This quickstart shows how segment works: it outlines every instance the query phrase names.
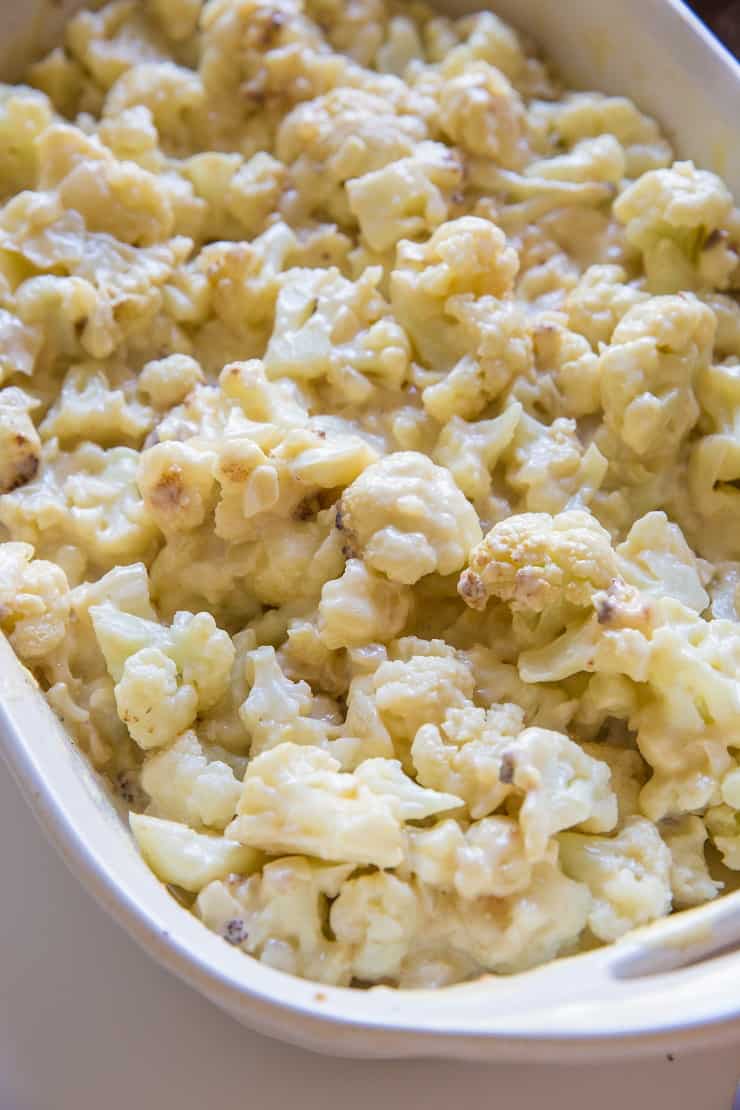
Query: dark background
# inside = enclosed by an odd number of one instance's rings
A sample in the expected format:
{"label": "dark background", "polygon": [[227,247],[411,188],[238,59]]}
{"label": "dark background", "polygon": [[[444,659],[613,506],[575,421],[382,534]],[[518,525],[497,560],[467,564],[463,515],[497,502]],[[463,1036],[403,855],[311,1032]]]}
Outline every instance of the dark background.
{"label": "dark background", "polygon": [[714,32],[720,38],[736,57],[740,57],[740,0],[690,0],[689,5],[695,12]]}

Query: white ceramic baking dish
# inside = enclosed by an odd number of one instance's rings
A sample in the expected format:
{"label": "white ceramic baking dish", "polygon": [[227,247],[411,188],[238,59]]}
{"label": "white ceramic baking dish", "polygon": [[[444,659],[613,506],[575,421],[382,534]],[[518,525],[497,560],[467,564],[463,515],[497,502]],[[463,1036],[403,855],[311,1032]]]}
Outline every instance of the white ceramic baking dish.
{"label": "white ceramic baking dish", "polygon": [[[521,1058],[560,1062],[690,1049],[740,1038],[740,950],[728,951],[728,941],[739,932],[740,892],[632,934],[616,945],[509,978],[490,977],[437,992],[339,989],[301,981],[269,968],[232,949],[179,906],[142,863],[122,819],[100,781],[74,747],[35,686],[0,635],[0,751],[49,836],[88,891],[158,961],[246,1025],[310,1048],[336,1054],[374,1057],[439,1056],[493,1060]],[[536,38],[573,84],[631,95],[667,129],[681,154],[721,173],[740,196],[740,68],[685,8],[674,0],[498,0],[497,11]],[[5,76],[18,77],[24,54],[50,44],[77,3],[0,1]],[[465,8],[452,0],[439,7],[458,15]]]}

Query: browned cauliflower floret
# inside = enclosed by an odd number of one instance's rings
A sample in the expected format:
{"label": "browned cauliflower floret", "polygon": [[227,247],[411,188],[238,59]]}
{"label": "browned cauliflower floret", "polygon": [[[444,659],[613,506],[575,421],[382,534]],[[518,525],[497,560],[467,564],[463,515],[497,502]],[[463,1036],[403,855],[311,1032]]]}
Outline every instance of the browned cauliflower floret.
{"label": "browned cauliflower floret", "polygon": [[593,516],[581,510],[570,510],[554,516],[544,513],[528,513],[512,516],[496,524],[472,553],[469,568],[461,575],[458,590],[465,603],[473,608],[483,609],[491,596],[496,597],[510,604],[513,609],[540,612],[552,604],[562,600],[577,605],[589,605],[596,590],[606,589],[618,575],[616,558],[609,535]]}
{"label": "browned cauliflower floret", "polygon": [[0,391],[0,494],[9,493],[31,481],[35,477],[41,462],[41,442],[28,413],[36,407],[37,402],[20,389],[11,387]]}
{"label": "browned cauliflower floret", "polygon": [[448,471],[417,452],[400,452],[388,456],[369,466],[343,494],[337,516],[338,527],[347,535],[350,545],[356,545],[365,562],[397,582],[412,584],[428,573],[450,574],[461,567],[481,535],[477,514],[456,485]]}

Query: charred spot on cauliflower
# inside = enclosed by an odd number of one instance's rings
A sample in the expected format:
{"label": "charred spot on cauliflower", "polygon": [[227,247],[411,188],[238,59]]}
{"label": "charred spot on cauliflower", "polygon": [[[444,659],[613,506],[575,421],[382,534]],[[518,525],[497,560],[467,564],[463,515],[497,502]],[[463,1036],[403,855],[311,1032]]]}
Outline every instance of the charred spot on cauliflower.
{"label": "charred spot on cauliflower", "polygon": [[592,515],[579,510],[572,510],[553,516],[543,513],[529,513],[510,517],[494,526],[472,553],[468,569],[461,575],[458,588],[463,601],[473,609],[483,609],[491,597],[500,599],[516,610],[540,612],[556,602],[563,601],[579,606],[590,605],[596,592],[607,588],[618,575],[617,563],[609,535]]}

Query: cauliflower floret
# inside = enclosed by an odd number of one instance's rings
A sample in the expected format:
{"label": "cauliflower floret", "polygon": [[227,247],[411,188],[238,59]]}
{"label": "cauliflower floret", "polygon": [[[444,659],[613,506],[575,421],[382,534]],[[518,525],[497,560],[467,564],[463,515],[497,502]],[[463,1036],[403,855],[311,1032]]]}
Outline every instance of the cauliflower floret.
{"label": "cauliflower floret", "polygon": [[336,899],[353,869],[352,865],[327,865],[299,856],[268,862],[261,872],[241,881],[235,876],[211,883],[200,892],[194,910],[207,927],[219,934],[229,943],[280,970],[322,982],[350,985],[350,953],[345,946],[326,938],[326,901]]}
{"label": "cauliflower floret", "polygon": [[[445,424],[455,415],[468,419],[475,417],[500,396],[509,384],[533,370],[533,348],[530,325],[522,306],[511,300],[501,301],[486,295],[475,300],[466,295],[450,297],[445,304],[446,317],[443,342],[454,344],[460,357],[451,369],[422,390],[423,407],[441,424]],[[425,334],[433,334],[433,326],[425,328]]]}
{"label": "cauliflower floret", "polygon": [[[114,568],[95,581],[78,585],[71,593],[70,602],[74,612],[81,642],[77,647],[77,651],[91,648],[97,655],[100,650],[95,635],[91,614],[92,608],[109,603],[116,610],[148,622],[157,627],[157,616],[151,603],[147,570],[142,562]],[[119,675],[122,661],[116,652],[115,664]],[[137,640],[132,650],[137,650],[146,642]],[[85,659],[86,666],[92,666],[91,662]]]}
{"label": "cauliflower floret", "polygon": [[237,404],[249,421],[270,424],[286,430],[295,427],[305,427],[309,419],[305,396],[298,385],[289,379],[269,380],[265,372],[264,364],[258,358],[246,361],[230,363],[224,367],[219,377],[219,385],[223,394]]}
{"label": "cauliflower floret", "polygon": [[218,628],[212,614],[205,612],[194,614],[183,612],[176,614],[171,628],[172,646],[169,653],[176,664],[184,682],[197,690],[199,710],[208,710],[216,704],[226,691],[234,658],[234,648],[230,638],[226,632]]}
{"label": "cauliflower floret", "polygon": [[425,26],[425,41],[430,61],[442,63],[451,71],[462,70],[473,60],[483,59],[500,70],[512,81],[520,77],[527,60],[522,43],[516,31],[499,16],[488,10],[465,16],[454,21],[444,17],[434,18]]}
{"label": "cauliflower floret", "polygon": [[426,885],[454,891],[463,899],[491,896],[502,898],[527,889],[532,879],[532,866],[526,857],[521,830],[515,819],[503,816],[493,816],[474,822],[465,832],[456,821],[446,819],[428,829],[409,829],[406,866]]}
{"label": "cauliflower floret", "polygon": [[618,805],[620,827],[628,817],[639,815],[640,811],[639,799],[641,790],[648,777],[648,767],[638,751],[628,748],[617,747],[605,741],[582,744],[582,749],[588,756],[607,765],[610,771],[610,785],[617,799]]}
{"label": "cauliflower floret", "polygon": [[523,413],[518,424],[511,447],[505,454],[507,484],[519,495],[518,509],[536,512],[559,513],[566,508],[572,509],[589,505],[604,482],[610,465],[593,440],[585,449],[580,439],[575,419],[559,417],[549,425],[544,424],[527,413]]}
{"label": "cauliflower floret", "polygon": [[695,546],[717,561],[736,556],[740,547],[740,538],[735,524],[738,493],[736,485],[740,472],[740,453],[738,449],[740,424],[740,364],[734,357],[705,367],[697,375],[696,391],[701,407],[700,427],[703,433],[690,448],[688,474],[691,509],[683,514]]}
{"label": "cauliflower floret", "polygon": [[507,748],[521,732],[524,721],[522,710],[512,704],[495,705],[488,710],[453,704],[438,716],[438,723],[422,723],[416,732],[411,749],[411,756],[419,781],[427,787],[446,791],[463,799],[474,819],[486,816],[497,808],[512,791],[510,772],[513,768],[505,753]]}
{"label": "cauliflower floret", "polygon": [[368,467],[343,495],[337,515],[338,526],[369,566],[388,575],[393,581],[411,585],[430,572],[449,574],[462,566],[470,550],[480,539],[480,528],[475,511],[455,484],[448,471],[433,464],[429,458],[416,452],[400,452],[388,456]]}
{"label": "cauliflower floret", "polygon": [[[540,635],[534,638],[542,645],[528,648],[520,653],[518,660],[519,675],[526,683],[558,682],[580,672],[627,676],[636,682],[646,682],[649,673],[651,657],[650,637],[656,620],[653,603],[633,588],[616,576],[607,589],[595,591],[592,596],[593,614],[573,620],[576,615],[560,608],[542,618]],[[552,640],[554,630],[561,627],[564,621],[570,622],[563,633]]]}
{"label": "cauliflower floret", "polygon": [[370,464],[377,460],[378,454],[361,435],[344,433],[342,421],[333,422],[328,418],[325,422],[319,421],[307,428],[289,430],[282,442],[273,450],[273,456],[287,464],[293,477],[300,483],[313,484],[322,489],[333,489],[349,485]]}
{"label": "cauliflower floret", "polygon": [[533,869],[532,882],[527,889],[504,898],[453,899],[443,892],[430,891],[431,897],[426,899],[424,925],[420,941],[431,946],[436,933],[443,935],[445,951],[456,950],[467,954],[478,968],[496,973],[509,973],[521,971],[555,957],[559,952],[573,948],[586,924],[591,904],[588,887],[568,878],[552,863],[542,862]]}
{"label": "cauliflower floret", "polygon": [[414,238],[431,232],[447,219],[450,196],[463,184],[463,166],[457,153],[440,143],[420,143],[412,155],[348,182],[346,189],[350,208],[359,223],[361,234],[371,250],[381,252],[391,249],[401,240]]}
{"label": "cauliflower floret", "polygon": [[61,124],[48,128],[39,143],[40,168],[40,186],[46,189],[54,188],[62,208],[81,215],[89,232],[106,234],[132,246],[145,246],[164,241],[175,233],[178,209],[192,200],[192,191],[177,178],[151,173],[130,161],[118,161],[96,137],[88,137],[76,127]]}
{"label": "cauliflower floret", "polygon": [[[279,650],[279,661],[287,676],[294,680],[303,679],[327,695],[341,697],[347,694],[350,681],[350,670],[349,653],[329,649],[321,638],[315,621],[296,617],[289,620],[286,637]],[[264,620],[268,621],[277,614],[265,614]]]}
{"label": "cauliflower floret", "polygon": [[188,731],[178,738],[172,746],[146,758],[141,773],[141,785],[150,798],[149,813],[198,828],[202,825],[221,830],[233,819],[241,788],[230,765],[218,759],[209,760],[194,731]]}
{"label": "cauliflower floret", "polygon": [[259,866],[260,855],[252,849],[222,837],[194,831],[183,824],[131,812],[129,818],[132,833],[144,859],[162,882],[175,885],[193,893],[199,892],[209,884],[235,873],[241,875],[248,874]]}
{"label": "cauliflower floret", "polygon": [[65,27],[65,41],[68,51],[81,62],[99,86],[107,89],[118,75],[137,65],[144,58],[160,58],[166,52],[166,42],[156,26],[152,26],[145,17],[145,9],[115,3],[107,5],[99,12],[86,11],[78,13]]}
{"label": "cauliflower floret", "polygon": [[[13,375],[17,373],[29,375],[33,372],[36,361],[43,344],[43,331],[31,322],[26,323],[17,316],[0,307],[0,385]],[[2,289],[2,279],[0,275],[0,289]]]}
{"label": "cauliflower floret", "polygon": [[712,617],[727,620],[736,621],[740,620],[740,563],[733,561],[722,561],[714,564],[710,580],[707,587],[710,598],[710,612]]}
{"label": "cauliflower floret", "polygon": [[0,495],[9,493],[31,481],[35,476],[41,464],[41,442],[29,414],[37,405],[36,401],[20,389],[12,387],[0,391]]}
{"label": "cauliflower floret", "polygon": [[352,975],[362,981],[371,982],[398,977],[402,963],[414,941],[420,917],[417,897],[412,887],[392,874],[380,872],[350,879],[344,884],[337,899],[332,903],[329,919],[330,926],[338,942],[351,948]]}
{"label": "cauliflower floret", "polygon": [[624,269],[617,265],[592,265],[583,274],[574,288],[568,293],[564,307],[570,327],[587,338],[595,351],[601,343],[609,343],[617,325],[630,309],[648,299],[649,295],[632,284],[627,283],[627,275]]}
{"label": "cauliflower floret", "polygon": [[[577,709],[578,702],[563,689],[555,686],[524,682],[520,677],[516,665],[501,662],[501,650],[493,650],[478,643],[473,647],[465,651],[464,656],[471,666],[475,680],[475,699],[480,704],[491,706],[504,702],[511,703],[516,710],[524,713],[524,722],[529,725],[536,725],[557,731],[566,731]],[[507,612],[505,619],[504,632],[505,641],[511,641],[511,626]],[[479,619],[474,614],[466,611],[465,618]]]}
{"label": "cauliflower floret", "polygon": [[[117,117],[102,120],[98,130],[98,137],[117,159],[131,161],[151,172],[162,172],[165,168],[165,162],[159,147],[159,137],[149,109],[141,104],[123,110]],[[192,206],[190,213],[197,219],[195,213],[199,206],[194,202],[186,186],[181,192],[180,197],[189,208],[188,201]],[[172,175],[168,181],[175,191],[180,190],[180,183]]]}
{"label": "cauliflower floret", "polygon": [[101,570],[151,554],[155,543],[156,527],[138,493],[134,482],[138,457],[137,452],[127,447],[115,447],[105,451],[93,443],[84,443],[70,453],[60,452],[53,440],[43,450],[43,466],[35,479],[0,499],[0,523],[5,524],[14,536],[32,542],[37,551],[58,551],[61,544],[74,544],[91,565]]}
{"label": "cauliflower floret", "polygon": [[648,171],[668,165],[672,160],[672,151],[667,141],[662,138],[655,121],[642,114],[631,100],[623,97],[614,97],[592,92],[568,93],[563,99],[543,106],[559,138],[570,144],[587,137],[614,136],[624,148],[626,159],[626,175],[630,178],[638,177]]}
{"label": "cauliflower floret", "polygon": [[520,378],[515,381],[512,393],[529,408],[536,407],[552,381],[559,403],[557,408],[568,416],[581,417],[597,411],[600,407],[600,397],[598,371],[598,359],[585,338],[561,325],[562,316],[554,314],[545,318],[533,328],[534,374],[531,378]]}
{"label": "cauliflower floret", "polygon": [[734,736],[740,699],[736,678],[740,657],[740,637],[737,623],[720,619],[705,621],[673,599],[667,598],[655,604],[657,627],[651,632],[645,676],[652,696],[642,701],[630,724],[636,729],[639,749],[655,773],[641,793],[641,810],[654,821],[700,810],[719,801],[721,779],[733,765],[727,749]]}
{"label": "cauliflower floret", "polygon": [[566,874],[588,885],[594,900],[588,919],[590,930],[601,940],[614,941],[630,930],[668,914],[671,908],[671,854],[652,822],[640,817],[628,818],[622,831],[612,838],[585,836],[575,833],[562,833],[559,837],[561,865]]}
{"label": "cauliflower floret", "polygon": [[352,403],[364,402],[372,391],[372,380],[396,388],[400,387],[406,374],[409,359],[408,342],[402,329],[389,315],[387,305],[377,289],[381,276],[380,267],[367,267],[356,282],[350,282],[335,269],[291,269],[284,277],[275,310],[274,328],[264,356],[265,371],[270,378],[290,377],[302,382],[325,378]]}
{"label": "cauliflower floret", "polygon": [[589,831],[610,831],[617,823],[617,802],[610,785],[610,771],[607,764],[594,760],[564,735],[540,728],[532,727],[525,730],[507,746],[506,777],[510,775],[514,791],[524,791],[525,797],[519,815],[527,858],[534,861],[545,859],[549,837],[563,829],[578,825]]}
{"label": "cauliflower floret", "polygon": [[4,152],[2,168],[0,172],[0,200],[26,189],[31,189],[36,185],[38,166],[37,139],[47,130],[53,119],[52,108],[46,96],[36,90],[23,86],[0,85],[0,145]]}
{"label": "cauliflower floret", "polygon": [[[266,521],[257,540],[243,548],[232,547],[235,569],[234,577],[242,578],[245,590],[264,604],[271,606],[302,603],[316,606],[323,583],[341,573],[343,560],[341,540],[338,532],[331,530],[330,519],[334,519],[334,511],[330,510],[313,520],[301,522],[294,519]],[[232,604],[229,594],[233,586],[233,580],[224,583],[223,604]]]}
{"label": "cauliflower floret", "polygon": [[295,108],[281,123],[276,140],[276,156],[290,168],[291,178],[312,209],[324,209],[334,220],[347,223],[347,202],[343,187],[345,182],[381,168],[391,162],[412,154],[416,145],[428,136],[424,120],[411,115],[397,114],[384,98],[359,89],[337,88]]}
{"label": "cauliflower floret", "polygon": [[456,484],[469,499],[480,499],[490,492],[492,483],[492,473],[500,457],[512,441],[522,411],[521,406],[516,402],[507,406],[499,416],[489,420],[468,422],[455,415],[442,429],[433,452],[434,461],[449,470]]}
{"label": "cauliflower floret", "polygon": [[69,587],[63,570],[53,563],[33,559],[33,547],[23,543],[0,543],[0,628],[8,637],[14,649],[23,660],[34,661],[46,656],[61,644],[65,636],[69,601]]}
{"label": "cauliflower floret", "polygon": [[607,588],[618,575],[617,563],[609,535],[592,515],[580,510],[572,510],[554,516],[544,513],[527,513],[510,517],[496,524],[471,554],[469,568],[461,575],[458,590],[465,603],[472,608],[483,609],[492,596],[507,602],[514,610],[542,612],[560,600],[580,606],[591,605],[595,591]]}
{"label": "cauliflower floret", "polygon": [[[624,225],[628,241],[641,251],[650,291],[656,293],[669,293],[710,284],[724,289],[737,265],[737,254],[726,250],[719,259],[701,257],[712,253],[713,241],[709,238],[729,221],[732,209],[732,196],[720,178],[709,172],[696,169],[692,162],[677,162],[672,167],[647,172],[624,191],[614,203],[613,214]],[[703,278],[702,269],[706,272],[707,281]]]}
{"label": "cauliflower floret", "polygon": [[80,64],[61,47],[57,47],[29,67],[28,74],[35,87],[46,94],[58,112],[68,117],[74,117],[84,99],[87,109],[93,105],[99,108],[102,97],[101,93],[84,73]]}
{"label": "cauliflower floret", "polygon": [[462,708],[468,704],[473,695],[474,679],[468,663],[451,648],[446,654],[415,654],[407,659],[390,659],[381,663],[371,678],[375,696],[375,705],[383,720],[396,740],[410,743],[419,728],[429,722],[441,723],[450,708]]}
{"label": "cauliflower floret", "polygon": [[606,593],[595,598],[597,612],[543,647],[527,650],[518,657],[519,674],[528,682],[555,682],[583,671],[626,676],[643,685],[638,705],[625,705],[641,754],[654,773],[640,795],[640,810],[654,821],[703,809],[718,798],[720,781],[733,762],[728,754],[728,740],[734,733],[739,708],[738,691],[733,668],[737,668],[740,649],[737,624],[722,619],[702,620],[696,613],[668,597],[647,604],[640,595],[617,580]]}
{"label": "cauliflower floret", "polygon": [[203,522],[215,496],[215,480],[216,450],[185,442],[167,440],[144,450],[139,457],[137,477],[137,485],[147,509],[158,526],[166,534],[191,530]]}
{"label": "cauliflower floret", "polygon": [[634,523],[625,541],[616,548],[618,566],[621,576],[643,593],[657,597],[671,596],[700,614],[709,605],[709,597],[703,585],[700,564],[688,545],[678,525],[671,523],[665,513],[656,511],[647,514]]}
{"label": "cauliflower floret", "polygon": [[521,730],[521,710],[517,721],[514,706],[503,706],[487,711],[475,709],[449,711],[441,727],[426,725],[417,732],[411,751],[420,781],[426,785],[443,787],[466,800],[474,819],[489,813],[511,794],[524,796],[519,815],[527,859],[534,861],[545,858],[549,838],[561,829],[581,824],[594,831],[607,831],[615,826],[617,818],[617,802],[610,785],[609,766],[593,759],[564,735],[536,727]]}
{"label": "cauliflower floret", "polygon": [[717,330],[715,338],[715,355],[721,359],[733,357],[740,358],[740,306],[732,295],[705,291],[699,294],[701,301],[713,310],[717,323]]}
{"label": "cauliflower floret", "polygon": [[417,27],[413,20],[404,15],[392,16],[388,22],[385,41],[376,51],[375,64],[379,73],[391,73],[401,78],[412,61],[423,60],[425,52]]}
{"label": "cauliflower floret", "polygon": [[670,234],[672,230],[692,230],[703,227],[708,232],[720,226],[729,216],[732,206],[732,197],[723,182],[713,173],[696,169],[692,162],[678,162],[671,167],[647,173],[623,192],[614,206],[615,215],[625,225],[628,238],[634,245],[643,248],[650,245],[656,235]]}
{"label": "cauliflower floret", "polygon": [[446,315],[446,305],[450,298],[466,294],[478,298],[488,295],[499,299],[511,290],[518,267],[517,253],[507,245],[504,233],[491,222],[475,217],[467,216],[442,224],[425,244],[404,241],[398,245],[396,267],[391,276],[391,299],[395,317],[410,335],[424,362],[436,369],[449,369],[464,352],[466,345],[460,324],[456,327]]}
{"label": "cauliflower floret", "polygon": [[[42,273],[23,282],[17,289],[15,303],[16,316],[0,315],[0,333],[5,349],[0,359],[0,367],[6,375],[17,371],[30,374],[54,363],[57,359],[75,357],[103,358],[108,356],[123,339],[124,321],[131,315],[133,324],[135,319],[134,298],[123,308],[112,302],[126,297],[121,286],[114,290],[108,286],[109,298],[105,290],[96,287],[92,282],[78,276],[60,277]],[[138,309],[144,308],[143,299],[136,297],[135,302]]]}
{"label": "cauliflower floret", "polygon": [[707,839],[707,831],[701,818],[689,815],[674,821],[665,821],[661,829],[661,834],[671,853],[671,885],[674,908],[679,909],[699,905],[716,897],[722,887],[722,883],[715,881],[710,875],[704,853],[704,845]]}
{"label": "cauliflower floret", "polygon": [[352,4],[345,4],[338,0],[311,0],[306,5],[306,11],[323,29],[327,40],[333,49],[352,58],[364,67],[371,68],[377,49],[382,42],[388,18],[383,0],[359,0]]}
{"label": "cauliflower floret", "polygon": [[268,216],[278,204],[285,179],[285,167],[265,151],[257,152],[246,163],[239,154],[227,154],[210,151],[194,155],[183,164],[183,171],[205,207],[205,219],[200,221],[197,229],[199,237],[208,242],[223,240],[250,240],[264,231]]}
{"label": "cauliflower floret", "polygon": [[284,743],[323,746],[327,737],[326,723],[311,716],[314,700],[308,683],[304,681],[293,682],[282,670],[272,646],[263,646],[245,654],[245,672],[251,688],[247,697],[239,707],[239,716],[251,739],[251,752],[253,756]]}
{"label": "cauliflower floret", "polygon": [[389,798],[375,793],[352,774],[340,772],[340,764],[326,752],[316,747],[282,743],[253,759],[248,765],[236,817],[226,830],[226,835],[250,846],[258,847],[271,853],[305,853],[322,859],[388,867],[397,866],[403,858],[402,827]]}
{"label": "cauliflower floret", "polygon": [[583,140],[576,143],[568,153],[530,162],[524,171],[525,176],[577,183],[598,181],[618,185],[625,174],[625,157],[623,148],[617,139],[612,134],[604,134],[597,137]]}
{"label": "cauliflower floret", "polygon": [[471,61],[461,72],[442,82],[439,92],[440,126],[449,140],[470,154],[494,159],[497,164],[513,169],[520,167],[526,154],[526,115],[521,99],[502,72],[483,60]]}
{"label": "cauliflower floret", "polygon": [[733,766],[723,777],[721,785],[721,790],[722,802],[737,810],[740,810],[740,766]]}
{"label": "cauliflower floret", "polygon": [[220,453],[215,472],[221,491],[215,519],[215,533],[227,541],[256,538],[255,532],[259,529],[260,517],[271,512],[281,516],[287,514],[298,496],[298,491],[289,489],[292,483],[285,467],[267,456],[263,450],[252,439],[239,437],[226,442]]}
{"label": "cauliflower floret", "polygon": [[180,354],[173,354],[163,358],[149,361],[142,369],[138,377],[138,389],[147,396],[154,407],[163,410],[180,404],[195,386],[203,382],[203,373],[198,363],[188,355]]}
{"label": "cauliflower floret", "polygon": [[421,786],[403,772],[400,761],[383,758],[371,758],[363,761],[354,772],[356,779],[378,795],[388,800],[393,810],[402,822],[422,820],[448,810],[461,808],[463,804],[461,799],[452,795],[438,792]]}
{"label": "cauliflower floret", "polygon": [[117,78],[108,91],[103,108],[105,120],[116,120],[130,107],[144,106],[150,113],[163,148],[169,152],[180,154],[190,153],[194,144],[198,143],[197,135],[204,104],[204,90],[199,76],[190,69],[167,61],[150,57],[146,59],[137,59],[137,63]]}
{"label": "cauliflower floret", "polygon": [[722,862],[728,869],[740,871],[740,814],[735,806],[723,804],[708,808],[705,818],[706,827],[713,843],[722,856]]}
{"label": "cauliflower floret", "polygon": [[318,629],[321,640],[331,649],[348,648],[374,642],[384,643],[399,635],[405,625],[411,605],[410,591],[405,587],[389,581],[383,576],[372,571],[359,559],[349,559],[341,578],[326,582],[323,587],[318,612]]}
{"label": "cauliflower floret", "polygon": [[47,414],[40,427],[41,436],[46,440],[55,437],[66,446],[86,440],[106,446],[119,443],[140,444],[154,422],[154,415],[151,409],[136,400],[131,389],[112,388],[106,374],[95,364],[82,364],[71,367],[64,378],[58,398]]}
{"label": "cauliflower floret", "polygon": [[[195,318],[195,322],[203,324],[195,350],[196,356],[205,369],[216,373],[227,363],[237,359],[250,359],[264,350],[265,334],[273,320],[275,303],[280,287],[278,278],[285,265],[286,256],[296,245],[295,235],[283,222],[277,222],[253,242],[215,242],[204,247],[195,260],[192,269],[169,286],[173,312],[181,313],[186,323]],[[208,320],[210,314],[217,318]]]}
{"label": "cauliflower floret", "polygon": [[124,663],[121,676],[114,689],[117,710],[120,718],[126,725],[131,736],[141,748],[146,749],[168,745],[192,724],[197,714],[198,698],[194,687],[177,683],[177,668],[174,662],[157,647],[145,647],[129,656]]}
{"label": "cauliflower floret", "polygon": [[692,386],[697,374],[711,359],[715,330],[715,318],[711,311],[691,295],[654,298],[629,310],[614,330],[610,346],[602,353],[600,361],[601,396],[606,426],[640,456],[662,453],[679,443],[696,422],[699,412]]}
{"label": "cauliflower floret", "polygon": [[[189,726],[197,710],[206,710],[214,706],[227,690],[234,656],[234,647],[227,633],[217,628],[211,613],[177,613],[170,628],[120,609],[108,599],[90,607],[90,618],[109,673],[117,684],[123,681],[129,659],[151,648],[156,654],[165,658],[164,663],[158,658],[148,656],[130,669],[128,685],[134,691],[137,668],[151,667],[152,682],[157,672],[157,683],[173,695],[177,676],[181,676],[183,690],[187,691],[177,702],[182,705],[195,705],[191,717],[168,733],[169,740],[155,740],[156,747],[168,742]],[[143,736],[147,734],[146,721],[138,727]]]}

